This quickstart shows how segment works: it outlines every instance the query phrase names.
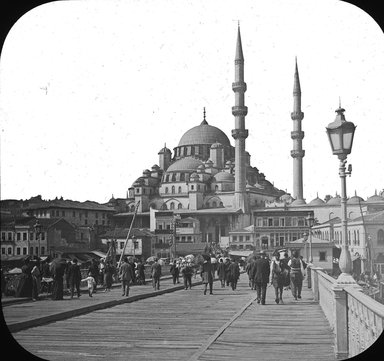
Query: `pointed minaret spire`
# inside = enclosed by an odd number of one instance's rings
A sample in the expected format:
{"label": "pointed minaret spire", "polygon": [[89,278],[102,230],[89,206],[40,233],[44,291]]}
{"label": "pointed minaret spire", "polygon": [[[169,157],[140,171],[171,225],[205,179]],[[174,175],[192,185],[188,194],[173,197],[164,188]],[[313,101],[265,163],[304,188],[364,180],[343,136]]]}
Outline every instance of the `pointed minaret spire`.
{"label": "pointed minaret spire", "polygon": [[235,129],[232,130],[232,136],[235,140],[235,186],[234,207],[241,210],[246,214],[249,210],[249,204],[246,193],[246,166],[245,161],[246,157],[245,152],[245,141],[248,136],[248,131],[245,127],[245,117],[247,114],[248,109],[245,105],[244,94],[247,89],[246,84],[244,81],[244,60],[241,41],[240,27],[238,26],[235,61],[235,80],[232,84],[232,88],[235,94],[235,106],[232,107],[232,113],[235,118]]}
{"label": "pointed minaret spire", "polygon": [[306,153],[302,148],[302,140],[304,137],[304,133],[301,127],[301,122],[304,117],[304,114],[301,110],[301,91],[298,68],[297,62],[297,58],[295,56],[295,71],[294,76],[293,99],[293,111],[291,114],[291,118],[293,121],[293,130],[291,133],[291,138],[293,141],[293,150],[291,150],[291,156],[293,159],[293,196],[296,200],[298,204],[305,204],[303,196],[303,168],[302,159]]}
{"label": "pointed minaret spire", "polygon": [[204,106],[203,111],[203,122],[202,120],[201,125],[207,125],[208,123],[206,120],[206,111]]}
{"label": "pointed minaret spire", "polygon": [[244,59],[242,47],[241,37],[240,30],[240,25],[238,21],[238,30],[237,39],[236,50],[235,61],[237,60],[244,61]]}

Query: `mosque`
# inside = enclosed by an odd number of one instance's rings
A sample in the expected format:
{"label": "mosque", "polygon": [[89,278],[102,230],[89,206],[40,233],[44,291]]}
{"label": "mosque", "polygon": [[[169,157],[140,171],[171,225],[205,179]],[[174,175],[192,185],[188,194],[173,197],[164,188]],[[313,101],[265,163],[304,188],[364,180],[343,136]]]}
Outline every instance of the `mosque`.
{"label": "mosque", "polygon": [[[177,146],[173,148],[173,152],[165,146],[158,152],[159,161],[149,169],[144,170],[142,176],[136,179],[129,189],[125,203],[127,212],[132,213],[138,204],[136,225],[148,226],[148,220],[152,221],[151,230],[160,230],[171,226],[161,221],[161,215],[173,213],[180,215],[182,224],[184,219],[188,220],[190,232],[186,231],[185,240],[195,242],[218,241],[220,236],[226,236],[231,229],[251,225],[251,212],[253,208],[263,207],[265,203],[273,201],[286,193],[273,185],[258,168],[251,165],[251,156],[246,150],[245,143],[249,133],[245,126],[245,118],[248,110],[243,97],[248,87],[244,80],[244,59],[241,40],[240,28],[238,28],[235,58],[235,78],[232,86],[235,96],[235,104],[232,108],[235,124],[232,134],[235,145],[233,146],[224,131],[208,122],[205,109],[200,123],[183,134]],[[183,235],[180,242],[184,239]]]}
{"label": "mosque", "polygon": [[[232,87],[235,97],[232,113],[234,117],[234,128],[231,133],[235,145],[233,146],[224,131],[208,123],[205,109],[200,123],[183,134],[173,152],[165,146],[158,153],[158,163],[147,169],[129,186],[126,199],[112,199],[107,203],[119,212],[113,216],[116,227],[126,228],[135,216],[134,228],[147,228],[156,235],[156,240],[151,254],[171,254],[170,245],[178,243],[178,254],[199,252],[203,243],[218,244],[224,239],[232,239],[236,232],[256,226],[257,212],[280,209],[283,213],[289,208],[290,214],[296,212],[305,227],[309,227],[304,217],[309,213],[321,223],[340,215],[340,196],[323,201],[318,197],[307,204],[303,196],[303,158],[305,154],[302,145],[304,134],[301,124],[305,114],[301,111],[301,91],[297,61],[295,67],[293,83],[293,109],[291,116],[293,127],[290,135],[294,145],[290,155],[293,159],[293,190],[292,195],[274,186],[257,167],[251,165],[251,156],[246,150],[246,140],[248,136],[245,120],[248,111],[244,97],[247,87],[244,78],[244,59],[239,26],[238,30],[234,64],[235,75]],[[354,213],[348,217],[361,215],[361,202],[351,204],[357,196],[349,201],[350,210]],[[244,248],[252,246],[251,235],[244,237]],[[267,246],[273,246],[273,241],[269,234],[266,238]],[[379,210],[384,209],[384,198],[380,195]],[[283,245],[291,239],[286,231],[286,239],[281,240]],[[299,228],[297,237],[301,236],[304,230]],[[254,243],[261,245],[262,241],[257,239]]]}

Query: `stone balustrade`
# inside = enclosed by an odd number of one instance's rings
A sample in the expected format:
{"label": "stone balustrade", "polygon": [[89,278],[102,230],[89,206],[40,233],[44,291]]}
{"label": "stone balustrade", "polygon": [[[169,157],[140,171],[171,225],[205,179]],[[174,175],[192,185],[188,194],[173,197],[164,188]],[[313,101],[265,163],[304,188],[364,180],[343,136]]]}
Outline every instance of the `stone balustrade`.
{"label": "stone balustrade", "polygon": [[348,285],[341,287],[334,278],[326,274],[322,268],[310,266],[309,273],[311,279],[307,286],[312,289],[314,300],[318,301],[335,335],[335,354],[338,359],[346,359],[359,354],[372,345],[376,341],[383,331],[384,325],[384,305],[376,301],[362,292],[358,285]]}

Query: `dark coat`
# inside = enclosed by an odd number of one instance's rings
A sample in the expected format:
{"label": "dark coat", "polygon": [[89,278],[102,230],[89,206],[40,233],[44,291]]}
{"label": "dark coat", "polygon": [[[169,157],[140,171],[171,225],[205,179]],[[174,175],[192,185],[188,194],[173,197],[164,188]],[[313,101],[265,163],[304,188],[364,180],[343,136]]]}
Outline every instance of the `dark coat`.
{"label": "dark coat", "polygon": [[224,280],[225,278],[226,273],[225,264],[223,262],[219,262],[217,270],[218,277],[220,280]]}
{"label": "dark coat", "polygon": [[254,281],[258,283],[266,284],[269,282],[270,268],[269,262],[268,260],[264,258],[259,258],[261,259],[256,260],[254,267],[255,274],[254,275]]}
{"label": "dark coat", "polygon": [[206,284],[209,283],[213,283],[213,274],[214,270],[213,266],[211,262],[204,262],[201,268],[201,271],[202,283]]}
{"label": "dark coat", "polygon": [[235,260],[235,262],[232,262],[229,267],[230,278],[233,280],[238,280],[240,276],[240,269],[238,264]]}
{"label": "dark coat", "polygon": [[77,264],[71,264],[68,270],[68,277],[70,282],[75,284],[80,283],[80,282],[82,278],[80,268],[81,267]]}
{"label": "dark coat", "polygon": [[124,281],[131,281],[133,278],[133,272],[132,268],[130,264],[124,261],[120,268],[119,275],[121,280]]}
{"label": "dark coat", "polygon": [[161,265],[157,262],[156,262],[152,264],[151,269],[151,273],[153,278],[160,278],[162,274],[161,269]]}

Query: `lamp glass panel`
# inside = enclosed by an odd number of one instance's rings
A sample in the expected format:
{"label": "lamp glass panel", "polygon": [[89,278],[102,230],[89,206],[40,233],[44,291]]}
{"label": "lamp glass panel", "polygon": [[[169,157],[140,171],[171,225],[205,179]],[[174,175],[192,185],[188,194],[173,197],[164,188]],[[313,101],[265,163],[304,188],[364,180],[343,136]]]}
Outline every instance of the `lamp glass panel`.
{"label": "lamp glass panel", "polygon": [[341,138],[338,132],[331,132],[330,135],[331,145],[333,149],[333,151],[337,151],[341,149],[342,145],[341,144]]}
{"label": "lamp glass panel", "polygon": [[350,129],[348,129],[343,135],[343,145],[344,149],[350,151],[352,146],[353,135],[353,131]]}

